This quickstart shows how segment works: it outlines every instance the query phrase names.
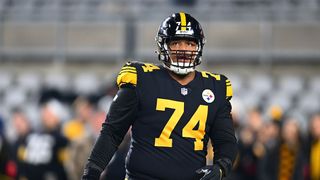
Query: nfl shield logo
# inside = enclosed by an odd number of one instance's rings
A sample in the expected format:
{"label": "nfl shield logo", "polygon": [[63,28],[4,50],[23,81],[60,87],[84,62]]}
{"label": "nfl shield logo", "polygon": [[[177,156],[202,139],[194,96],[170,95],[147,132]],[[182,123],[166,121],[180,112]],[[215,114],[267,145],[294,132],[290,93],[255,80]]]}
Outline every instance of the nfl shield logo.
{"label": "nfl shield logo", "polygon": [[188,89],[186,88],[181,88],[181,94],[185,96],[188,94]]}

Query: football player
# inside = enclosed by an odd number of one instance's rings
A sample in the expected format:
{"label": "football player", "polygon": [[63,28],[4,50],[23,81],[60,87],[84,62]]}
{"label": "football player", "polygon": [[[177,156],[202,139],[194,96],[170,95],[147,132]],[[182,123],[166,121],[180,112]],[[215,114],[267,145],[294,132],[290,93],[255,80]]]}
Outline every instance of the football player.
{"label": "football player", "polygon": [[[204,34],[199,22],[190,15],[182,12],[171,15],[161,23],[156,39],[158,50],[158,55],[161,65],[156,65],[148,63],[128,62],[122,68],[117,78],[119,90],[113,101],[97,142],[94,146],[83,174],[83,179],[98,179],[100,174],[107,165],[116,151],[124,136],[130,127],[132,135],[131,144],[126,161],[126,172],[129,180],[175,180],[179,179],[188,180],[194,180],[198,179],[205,180],[218,180],[229,175],[237,152],[237,145],[232,122],[230,100],[232,96],[231,83],[225,76],[203,71],[196,71],[195,68],[201,63],[202,53],[205,41]],[[214,165],[206,166],[207,145],[210,138],[213,143],[214,151]]]}

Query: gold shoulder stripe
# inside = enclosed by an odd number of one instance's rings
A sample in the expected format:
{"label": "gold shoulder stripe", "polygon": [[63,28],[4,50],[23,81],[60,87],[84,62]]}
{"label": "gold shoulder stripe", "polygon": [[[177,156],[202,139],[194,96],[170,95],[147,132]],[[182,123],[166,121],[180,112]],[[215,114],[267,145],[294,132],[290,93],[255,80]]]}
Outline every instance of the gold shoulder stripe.
{"label": "gold shoulder stripe", "polygon": [[121,85],[126,84],[131,84],[135,86],[136,86],[137,82],[137,71],[135,67],[132,67],[126,66],[124,67],[123,67],[119,73],[118,77],[117,78],[117,83],[118,87],[121,87]]}
{"label": "gold shoulder stripe", "polygon": [[120,74],[125,73],[137,73],[137,71],[135,70],[122,70],[118,73]]}
{"label": "gold shoulder stripe", "polygon": [[122,67],[121,71],[122,70],[131,69],[132,70],[136,70],[136,68],[135,67],[126,66]]}

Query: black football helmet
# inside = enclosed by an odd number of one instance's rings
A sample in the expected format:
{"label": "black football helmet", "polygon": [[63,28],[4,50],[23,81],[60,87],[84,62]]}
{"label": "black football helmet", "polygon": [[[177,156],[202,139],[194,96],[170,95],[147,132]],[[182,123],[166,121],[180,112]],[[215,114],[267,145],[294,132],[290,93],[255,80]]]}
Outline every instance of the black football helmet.
{"label": "black football helmet", "polygon": [[[155,39],[158,47],[158,52],[157,50],[159,60],[163,62],[164,66],[177,74],[187,74],[195,70],[195,67],[201,63],[202,53],[203,47],[205,43],[205,39],[203,31],[199,22],[189,14],[182,12],[173,14],[163,21],[160,26],[157,35]],[[191,40],[197,43],[197,47],[196,51],[190,51],[180,50],[174,51],[170,50],[168,43],[173,40],[178,40],[181,39]],[[174,63],[170,57],[174,54],[176,58],[182,57],[183,61],[178,60]]]}

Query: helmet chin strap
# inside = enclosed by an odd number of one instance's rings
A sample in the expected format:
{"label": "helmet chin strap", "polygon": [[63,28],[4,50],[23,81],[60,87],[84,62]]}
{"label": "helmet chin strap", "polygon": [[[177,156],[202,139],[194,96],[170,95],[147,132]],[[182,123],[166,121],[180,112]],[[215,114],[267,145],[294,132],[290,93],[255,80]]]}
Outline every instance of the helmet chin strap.
{"label": "helmet chin strap", "polygon": [[[165,63],[164,66],[165,67],[176,74],[181,75],[186,75],[194,71],[195,69],[194,67],[186,68],[182,68],[175,66],[169,65],[168,67]],[[174,65],[179,64],[180,66],[184,63],[180,63],[175,62],[171,63]]]}

